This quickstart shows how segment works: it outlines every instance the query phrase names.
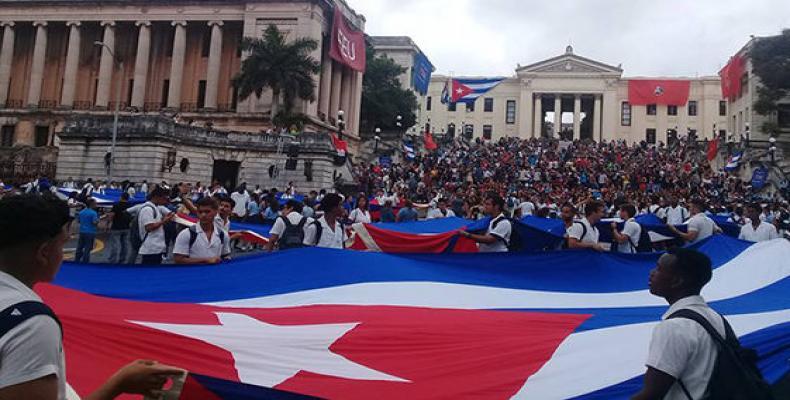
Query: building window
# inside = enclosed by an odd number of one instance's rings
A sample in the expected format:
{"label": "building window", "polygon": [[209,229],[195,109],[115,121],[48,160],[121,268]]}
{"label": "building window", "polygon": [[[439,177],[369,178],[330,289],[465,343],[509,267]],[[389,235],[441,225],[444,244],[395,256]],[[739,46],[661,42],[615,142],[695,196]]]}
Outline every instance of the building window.
{"label": "building window", "polygon": [[161,97],[161,108],[165,108],[167,105],[169,94],[169,86],[170,82],[169,79],[165,79],[163,82]]}
{"label": "building window", "polygon": [[656,104],[648,104],[646,107],[646,114],[649,115],[656,115],[657,113],[657,108]]}
{"label": "building window", "polygon": [[198,86],[197,107],[200,109],[205,108],[206,88],[206,84],[207,84],[206,80],[200,80],[198,84]]}
{"label": "building window", "polygon": [[0,147],[9,147],[13,146],[15,133],[15,125],[4,125],[0,131]]}
{"label": "building window", "polygon": [[35,131],[34,143],[35,147],[40,147],[47,146],[49,139],[49,126],[36,126]]}
{"label": "building window", "polygon": [[450,123],[449,125],[448,123],[446,134],[449,136],[447,137],[454,138],[455,136],[455,124]]}
{"label": "building window", "polygon": [[646,142],[650,144],[655,144],[656,142],[656,129],[652,128],[648,128],[647,130],[646,128]]}
{"label": "building window", "polygon": [[466,112],[474,112],[475,110],[475,106],[474,102],[468,102],[470,103],[466,103]]}
{"label": "building window", "polygon": [[721,130],[718,131],[718,137],[721,139],[726,139],[726,130],[721,129]]}
{"label": "building window", "polygon": [[232,86],[231,101],[231,110],[235,111],[237,109],[238,101],[238,86],[234,85]]}
{"label": "building window", "polygon": [[468,125],[464,125],[464,134],[466,138],[470,140],[473,138],[474,134],[474,125],[470,124],[466,124]]}
{"label": "building window", "polygon": [[134,79],[130,79],[128,84],[127,97],[127,103],[126,101],[127,106],[131,106],[132,101],[132,97],[134,85]]}
{"label": "building window", "polygon": [[777,107],[777,123],[780,128],[786,128],[790,127],[790,104],[778,104]]}
{"label": "building window", "polygon": [[514,100],[507,100],[506,105],[506,116],[505,120],[506,124],[515,124],[516,116],[516,101]]}
{"label": "building window", "polygon": [[631,106],[629,102],[622,102],[621,105],[621,126],[631,126],[632,115],[631,114],[632,111]]}
{"label": "building window", "polygon": [[427,96],[426,99],[426,111],[431,111],[432,105],[432,98],[431,96]]}
{"label": "building window", "polygon": [[484,101],[484,112],[493,112],[494,106],[494,99],[492,98],[485,98]]}
{"label": "building window", "polygon": [[451,103],[453,102],[449,103],[448,104],[448,111],[451,112],[455,112],[457,108],[457,103]]}
{"label": "building window", "polygon": [[687,106],[688,116],[697,116],[697,101],[689,101]]}
{"label": "building window", "polygon": [[483,128],[483,138],[486,140],[491,140],[492,136],[492,126],[490,125],[484,125]]}
{"label": "building window", "polygon": [[677,116],[678,109],[676,105],[668,105],[667,108],[667,115],[672,116]]}
{"label": "building window", "polygon": [[719,115],[722,116],[726,116],[727,114],[727,102],[725,101],[720,101],[719,104]]}
{"label": "building window", "polygon": [[741,97],[746,94],[748,94],[749,88],[749,81],[748,74],[743,74],[741,78],[741,83],[739,97]]}

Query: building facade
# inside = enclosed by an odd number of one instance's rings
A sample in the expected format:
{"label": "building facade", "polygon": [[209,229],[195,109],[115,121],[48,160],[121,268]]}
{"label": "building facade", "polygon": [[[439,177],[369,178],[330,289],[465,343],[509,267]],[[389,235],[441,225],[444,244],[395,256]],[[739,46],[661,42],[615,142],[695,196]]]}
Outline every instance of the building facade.
{"label": "building facade", "polygon": [[299,103],[296,107],[310,118],[309,130],[336,129],[342,111],[346,134],[352,147],[357,136],[363,74],[335,61],[328,56],[333,12],[336,7],[356,30],[364,30],[365,18],[355,13],[343,0],[288,0],[272,1],[214,0],[202,2],[182,0],[160,1],[142,0],[101,2],[73,0],[21,0],[0,2],[0,158],[22,147],[50,147],[55,153],[64,121],[76,115],[101,118],[110,115],[117,107],[122,115],[177,115],[180,120],[234,131],[259,133],[270,128],[271,93],[240,100],[231,80],[239,71],[243,56],[238,45],[243,37],[260,37],[268,25],[275,25],[289,37],[307,37],[318,41],[319,46],[312,56],[321,62],[322,70],[316,77],[316,101]]}
{"label": "building facade", "polygon": [[475,101],[473,107],[462,103],[451,105],[441,103],[442,93],[450,76],[434,76],[420,114],[420,127],[428,126],[433,133],[458,135],[464,133],[469,137],[492,139],[503,137],[562,137],[568,139],[616,140],[620,139],[632,142],[667,143],[674,137],[682,137],[694,131],[698,139],[710,138],[727,128],[727,105],[721,95],[720,80],[717,76],[694,78],[638,78],[643,79],[682,79],[690,81],[689,101],[684,105],[675,106],[657,105],[630,105],[628,97],[629,78],[623,77],[621,68],[578,56],[569,45],[564,54],[526,66],[518,66],[514,76],[506,78],[498,85]]}

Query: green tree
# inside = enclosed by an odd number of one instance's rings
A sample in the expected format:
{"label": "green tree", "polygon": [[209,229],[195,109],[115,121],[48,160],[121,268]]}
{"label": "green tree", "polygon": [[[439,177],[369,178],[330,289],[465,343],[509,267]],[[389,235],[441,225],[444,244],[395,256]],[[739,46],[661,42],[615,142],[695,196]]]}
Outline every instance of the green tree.
{"label": "green tree", "polygon": [[763,115],[769,114],[777,109],[777,101],[790,94],[790,29],[786,29],[779,35],[771,37],[761,38],[755,42],[749,52],[749,56],[752,62],[753,73],[760,79],[761,83],[757,91],[758,98],[754,105],[754,110]]}
{"label": "green tree", "polygon": [[[402,88],[399,78],[402,73],[406,72],[405,68],[397,64],[391,59],[385,56],[376,56],[371,46],[366,46],[367,58],[366,70],[363,78],[363,82],[360,123],[361,135],[370,135],[377,127],[385,131],[403,131],[416,123],[417,98],[412,90]],[[398,114],[402,117],[400,127],[396,126]]]}
{"label": "green tree", "polygon": [[[297,38],[288,42],[284,34],[274,25],[269,25],[261,38],[254,38],[246,37],[242,39],[241,46],[242,51],[248,52],[249,56],[242,62],[240,71],[234,78],[234,84],[238,87],[240,99],[246,99],[254,93],[259,98],[265,89],[271,89],[273,96],[271,115],[273,121],[287,119],[285,116],[290,116],[296,99],[315,101],[316,86],[313,75],[320,73],[320,63],[309,54],[318,48],[318,44],[316,40],[308,38]],[[279,116],[281,99],[283,103],[283,116]]]}

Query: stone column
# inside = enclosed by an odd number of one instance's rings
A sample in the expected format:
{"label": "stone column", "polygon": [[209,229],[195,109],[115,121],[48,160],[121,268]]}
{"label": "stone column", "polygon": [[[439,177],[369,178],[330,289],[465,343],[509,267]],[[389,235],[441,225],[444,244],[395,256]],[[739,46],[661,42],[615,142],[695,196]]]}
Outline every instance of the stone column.
{"label": "stone column", "polygon": [[37,21],[32,24],[36,29],[35,43],[33,53],[27,105],[33,107],[38,107],[43,80],[43,75],[45,63],[45,59],[47,44],[47,21]]}
{"label": "stone column", "polygon": [[580,139],[581,137],[580,129],[581,125],[581,97],[578,93],[574,97],[574,103],[573,126],[573,138]]}
{"label": "stone column", "polygon": [[80,28],[81,22],[77,21],[70,21],[66,23],[70,28],[68,46],[66,57],[66,62],[64,71],[63,86],[60,106],[64,108],[69,108],[73,107],[77,76],[77,72],[79,65],[79,59],[81,44],[81,32]]}
{"label": "stone column", "polygon": [[324,54],[322,65],[322,69],[320,77],[319,109],[319,113],[323,113],[327,119],[330,117],[330,102],[332,86],[332,78],[333,74],[332,67],[332,59],[326,54]]}
{"label": "stone column", "polygon": [[542,132],[543,122],[544,116],[542,110],[542,94],[538,93],[535,97],[534,115],[533,136],[538,138],[542,137]]}
{"label": "stone column", "polygon": [[133,84],[131,102],[130,106],[135,107],[142,111],[144,106],[147,82],[147,75],[149,64],[151,41],[151,21],[139,21],[134,24],[139,27],[137,49],[134,68],[134,80]]}
{"label": "stone column", "polygon": [[363,73],[358,71],[352,71],[353,81],[351,96],[352,96],[351,103],[351,107],[352,113],[349,121],[351,124],[351,128],[349,131],[359,136],[359,125],[361,114],[361,101],[362,91]]}
{"label": "stone column", "polygon": [[104,28],[103,43],[107,46],[102,46],[102,52],[100,62],[97,91],[96,92],[96,107],[104,109],[108,107],[113,69],[115,61],[110,53],[115,53],[115,21],[104,21],[100,23]]}
{"label": "stone column", "polygon": [[171,24],[175,27],[175,31],[169,81],[169,88],[167,104],[167,108],[176,109],[180,108],[182,81],[182,77],[185,57],[186,37],[186,21],[173,21]]}
{"label": "stone column", "polygon": [[332,79],[330,102],[329,113],[329,117],[336,119],[337,117],[337,112],[341,107],[340,98],[341,100],[342,80],[342,66],[339,64],[333,64]]}
{"label": "stone column", "polygon": [[531,133],[532,129],[532,101],[533,95],[531,90],[528,90],[526,81],[522,81],[520,89],[520,98],[516,108],[517,116],[517,123],[518,122],[516,134],[519,137],[534,137],[534,133]]}
{"label": "stone column", "polygon": [[222,21],[209,21],[208,24],[211,28],[211,38],[209,55],[207,69],[207,81],[204,108],[214,110],[217,108],[217,96],[219,87],[219,78],[221,62],[222,46]]}
{"label": "stone column", "polygon": [[602,141],[601,132],[601,114],[602,110],[601,105],[601,97],[599,94],[595,94],[594,99],[593,124],[593,140]]}
{"label": "stone column", "polygon": [[561,120],[562,111],[561,94],[554,94],[554,120],[553,137],[556,139],[561,131],[562,119]]}
{"label": "stone column", "polygon": [[14,27],[15,23],[11,21],[2,21],[0,25],[4,29],[2,45],[0,48],[0,108],[4,108],[8,97],[9,91],[10,78],[14,49],[14,44],[15,36]]}
{"label": "stone column", "polygon": [[344,110],[346,123],[346,126],[348,126],[349,115],[350,116],[352,84],[351,85],[352,72],[347,68],[343,68],[342,76],[340,109]]}

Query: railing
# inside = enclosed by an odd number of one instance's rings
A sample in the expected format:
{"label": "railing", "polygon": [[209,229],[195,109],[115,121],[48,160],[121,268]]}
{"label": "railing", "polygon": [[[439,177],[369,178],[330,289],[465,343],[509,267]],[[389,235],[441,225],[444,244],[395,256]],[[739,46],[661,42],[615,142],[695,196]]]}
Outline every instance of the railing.
{"label": "railing", "polygon": [[91,101],[74,101],[72,109],[75,110],[91,110],[93,107],[93,102]]}
{"label": "railing", "polygon": [[38,104],[38,108],[41,109],[53,109],[57,107],[58,105],[58,101],[54,100],[40,100]]}
{"label": "railing", "polygon": [[196,103],[181,103],[180,106],[180,110],[183,112],[197,112],[198,108]]}
{"label": "railing", "polygon": [[56,169],[56,162],[16,162],[12,160],[8,161],[0,162],[0,179],[7,181],[24,182],[28,182],[43,176],[54,177]]}
{"label": "railing", "polygon": [[146,112],[156,111],[161,109],[165,107],[165,104],[161,102],[145,102],[143,106],[143,111]]}
{"label": "railing", "polygon": [[124,110],[127,108],[128,104],[125,102],[114,102],[114,101],[108,103],[108,110],[114,111],[116,108],[116,104],[120,105],[118,106],[119,110]]}
{"label": "railing", "polygon": [[24,103],[23,100],[9,100],[11,99],[7,100],[5,104],[5,108],[14,109],[24,108],[23,107]]}
{"label": "railing", "polygon": [[220,112],[235,112],[236,110],[236,106],[232,103],[222,103],[217,105],[217,111]]}

